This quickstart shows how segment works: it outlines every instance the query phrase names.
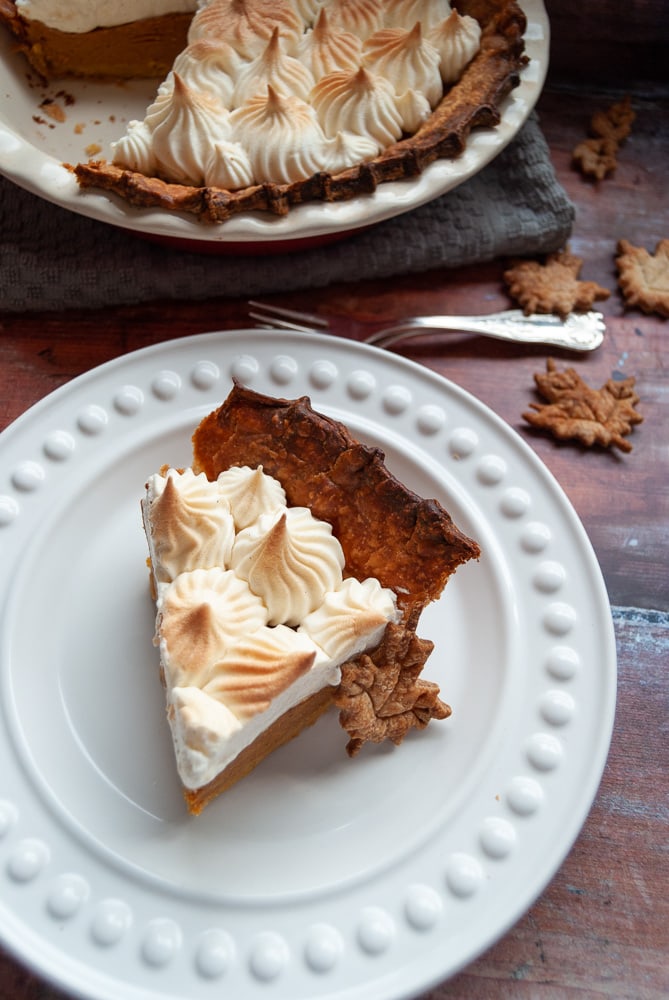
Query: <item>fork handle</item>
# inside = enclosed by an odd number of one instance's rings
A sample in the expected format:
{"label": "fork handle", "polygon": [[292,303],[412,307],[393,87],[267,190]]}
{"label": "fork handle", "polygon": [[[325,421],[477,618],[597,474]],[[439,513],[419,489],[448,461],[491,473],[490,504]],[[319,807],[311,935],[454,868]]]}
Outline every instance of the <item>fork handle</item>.
{"label": "fork handle", "polygon": [[603,342],[604,326],[601,314],[596,312],[569,315],[566,320],[551,314],[539,314],[525,315],[521,310],[510,310],[504,312],[482,316],[447,316],[441,315],[413,317],[376,333],[365,339],[367,343],[388,346],[399,341],[423,335],[430,330],[447,330],[482,334],[493,338],[516,342],[553,345],[579,351],[593,350]]}

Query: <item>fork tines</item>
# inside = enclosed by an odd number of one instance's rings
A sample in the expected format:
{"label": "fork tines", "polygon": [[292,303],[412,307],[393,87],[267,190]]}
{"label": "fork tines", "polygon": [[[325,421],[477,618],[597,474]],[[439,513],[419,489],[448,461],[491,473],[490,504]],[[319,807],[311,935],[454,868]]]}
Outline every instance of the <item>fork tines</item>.
{"label": "fork tines", "polygon": [[317,330],[329,330],[329,324],[327,320],[319,316],[253,300],[249,300],[248,304],[250,308],[249,314],[251,318],[268,326],[289,329],[295,329],[310,332]]}

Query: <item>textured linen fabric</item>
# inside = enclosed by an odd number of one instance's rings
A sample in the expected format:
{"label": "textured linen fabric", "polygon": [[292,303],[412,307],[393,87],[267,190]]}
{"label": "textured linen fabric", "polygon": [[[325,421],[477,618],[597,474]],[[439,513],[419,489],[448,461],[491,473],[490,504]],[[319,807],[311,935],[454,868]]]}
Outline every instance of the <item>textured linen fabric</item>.
{"label": "textured linen fabric", "polygon": [[94,308],[159,300],[201,300],[219,296],[240,297],[326,286],[330,284],[420,272],[437,267],[458,267],[512,255],[534,256],[560,249],[570,235],[575,210],[557,181],[537,114],[533,113],[515,138],[484,170],[450,192],[414,210],[326,246],[284,254],[241,256],[198,254],[161,246],[122,230],[62,209],[0,178],[0,311],[11,312]]}

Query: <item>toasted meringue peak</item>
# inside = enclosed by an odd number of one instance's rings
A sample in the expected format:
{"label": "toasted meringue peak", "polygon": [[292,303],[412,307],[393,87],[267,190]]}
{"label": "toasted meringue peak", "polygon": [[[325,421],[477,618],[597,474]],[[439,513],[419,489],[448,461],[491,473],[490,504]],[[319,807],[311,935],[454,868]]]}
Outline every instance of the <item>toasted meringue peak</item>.
{"label": "toasted meringue peak", "polygon": [[213,667],[239,638],[267,623],[267,610],[260,599],[250,589],[247,583],[230,570],[214,569],[197,569],[180,575],[170,584],[159,585],[157,605],[161,651],[168,680],[172,686],[192,685],[203,686]]}
{"label": "toasted meringue peak", "polygon": [[176,58],[173,67],[173,73],[178,74],[185,83],[194,89],[215,94],[226,107],[230,107],[234,86],[234,80],[239,72],[242,61],[233,48],[223,41],[202,39],[189,44]]}
{"label": "toasted meringue peak", "polygon": [[165,475],[154,475],[147,484],[145,523],[149,523],[153,547],[153,571],[156,582],[169,582],[182,573],[193,569],[227,565],[235,535],[234,521],[226,497],[216,489],[212,489],[203,473],[196,475],[189,469],[181,473],[171,468]]}
{"label": "toasted meringue peak", "polygon": [[292,183],[307,178],[323,168],[326,158],[326,145],[325,136],[312,107],[298,98],[279,94],[269,85],[266,95],[253,98],[231,113],[231,124],[234,128],[237,138],[248,152],[256,182]]}
{"label": "toasted meringue peak", "polygon": [[187,86],[176,72],[171,100],[163,99],[163,104],[155,116],[152,131],[153,152],[159,173],[175,182],[198,186],[204,183],[204,169],[210,155],[212,142],[229,138],[229,112],[218,99]]}
{"label": "toasted meringue peak", "polygon": [[334,73],[321,80],[312,91],[312,103],[324,132],[331,137],[344,130],[374,139],[380,150],[395,141],[402,135],[401,116],[396,104],[394,88],[390,82],[360,67],[354,74]]}
{"label": "toasted meringue peak", "polygon": [[310,69],[297,59],[287,54],[282,44],[278,28],[275,28],[268,44],[260,54],[240,68],[233,93],[233,106],[238,107],[250,98],[267,93],[267,88],[270,84],[276,91],[284,95],[293,95],[306,101],[314,83],[314,79]]}
{"label": "toasted meringue peak", "polygon": [[[417,21],[411,29],[387,28],[380,31],[366,41],[363,47],[362,64],[371,71],[384,77],[392,83],[398,97],[412,91],[422,94],[432,109],[441,98],[443,90],[439,67],[440,59],[439,53],[430,42],[424,39],[421,23]],[[410,131],[405,125],[404,131]]]}
{"label": "toasted meringue peak", "polygon": [[316,81],[331,73],[339,71],[352,71],[359,67],[362,44],[359,37],[350,32],[336,30],[331,27],[326,8],[322,8],[313,27],[305,33],[298,47],[298,56],[310,69]]}
{"label": "toasted meringue peak", "polygon": [[286,497],[284,489],[278,480],[264,472],[262,465],[254,469],[247,466],[232,467],[221,473],[216,481],[218,488],[229,502],[236,529],[241,530],[247,527],[264,514],[286,506]]}
{"label": "toasted meringue peak", "polygon": [[363,40],[382,26],[384,9],[382,0],[331,0],[328,9],[329,20],[332,28],[353,33]]}
{"label": "toasted meringue peak", "polygon": [[424,29],[428,29],[448,17],[451,12],[451,5],[449,0],[387,0],[385,5],[384,22],[387,27],[406,27],[414,24],[419,20],[422,24]]}
{"label": "toasted meringue peak", "polygon": [[440,73],[444,83],[451,84],[457,80],[466,66],[478,51],[480,45],[481,27],[476,20],[468,15],[462,16],[454,9],[449,16],[434,26],[428,33],[428,40],[440,54]]}
{"label": "toasted meringue peak", "polygon": [[251,634],[241,638],[216,666],[212,675],[203,690],[211,696],[223,702],[241,721],[245,721],[268,708],[271,702],[298,678],[310,670],[316,658],[316,647],[309,637],[282,625],[263,627]]}
{"label": "toasted meringue peak", "polygon": [[298,630],[309,636],[328,656],[339,664],[378,644],[388,622],[397,619],[396,598],[392,591],[382,587],[376,579],[371,578],[362,582],[354,578],[346,578],[336,591],[326,594],[322,605],[306,617]]}
{"label": "toasted meringue peak", "polygon": [[201,7],[191,22],[188,38],[189,42],[208,37],[223,38],[244,58],[252,58],[260,53],[269,41],[276,27],[279,31],[288,52],[293,53],[303,32],[303,22],[287,0],[211,0],[211,2]]}
{"label": "toasted meringue peak", "polygon": [[261,516],[255,523],[237,535],[232,551],[231,564],[240,577],[248,581],[250,589],[262,598],[268,610],[270,624],[298,625],[302,619],[320,604],[324,593],[335,588],[341,583],[344,558],[340,543],[333,534],[330,525],[313,517],[309,508],[292,507]]}

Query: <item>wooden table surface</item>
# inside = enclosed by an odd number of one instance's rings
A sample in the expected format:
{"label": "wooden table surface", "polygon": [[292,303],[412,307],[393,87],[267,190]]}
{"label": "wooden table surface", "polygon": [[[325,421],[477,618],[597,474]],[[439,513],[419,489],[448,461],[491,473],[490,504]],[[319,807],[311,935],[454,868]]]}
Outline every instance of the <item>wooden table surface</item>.
{"label": "wooden table surface", "polygon": [[[421,1000],[520,998],[581,1000],[600,996],[644,1000],[669,997],[669,733],[669,489],[668,407],[669,403],[669,321],[624,308],[616,284],[614,250],[620,236],[652,250],[659,239],[669,237],[667,90],[659,84],[607,86],[600,83],[584,92],[551,77],[538,106],[557,175],[578,209],[570,248],[585,260],[582,277],[609,287],[612,296],[601,304],[607,326],[605,344],[586,357],[551,351],[561,365],[573,364],[584,378],[597,387],[610,378],[635,376],[644,422],[633,431],[630,455],[558,442],[529,428],[520,417],[533,397],[533,373],[544,369],[547,350],[474,339],[430,341],[403,353],[476,394],[521,434],[555,475],[586,527],[601,565],[612,603],[619,662],[618,710],[610,755],[594,806],[569,856],[530,911],[479,959]],[[211,330],[246,326],[246,304],[241,301],[219,299],[202,303],[158,303],[93,312],[5,316],[0,319],[0,427],[5,427],[33,403],[78,374],[129,351],[170,338]],[[301,305],[332,317],[337,335],[353,336],[410,313],[495,311],[510,306],[502,281],[503,261],[489,265],[330,288],[303,294]],[[614,176],[597,185],[585,181],[570,166],[570,150],[583,136],[592,112],[631,92],[637,117]],[[0,997],[10,1000],[46,1000],[58,995],[0,952]],[[277,303],[290,304],[289,297],[273,296]]]}

